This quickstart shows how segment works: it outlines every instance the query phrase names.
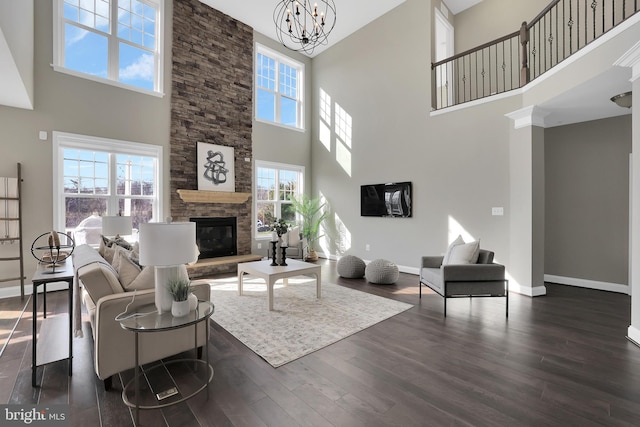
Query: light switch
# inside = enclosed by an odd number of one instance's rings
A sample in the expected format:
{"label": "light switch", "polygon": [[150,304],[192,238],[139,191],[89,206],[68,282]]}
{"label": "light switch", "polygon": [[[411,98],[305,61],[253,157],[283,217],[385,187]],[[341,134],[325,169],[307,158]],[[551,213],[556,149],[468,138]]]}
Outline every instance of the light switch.
{"label": "light switch", "polygon": [[504,214],[504,208],[502,207],[492,207],[492,215],[495,216],[503,216]]}

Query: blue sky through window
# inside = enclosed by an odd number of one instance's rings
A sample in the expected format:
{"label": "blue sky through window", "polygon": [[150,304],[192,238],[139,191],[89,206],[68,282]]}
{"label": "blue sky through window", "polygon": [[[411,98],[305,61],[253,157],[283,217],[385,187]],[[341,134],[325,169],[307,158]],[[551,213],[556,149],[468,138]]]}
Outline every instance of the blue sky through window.
{"label": "blue sky through window", "polygon": [[[95,76],[116,80],[129,85],[154,91],[157,64],[156,63],[157,28],[156,23],[157,10],[153,7],[135,0],[64,0],[64,53],[64,67]],[[117,43],[117,58],[109,58],[109,43]],[[117,76],[109,75],[109,60],[117,63]],[[110,17],[117,3],[117,20],[113,21]]]}

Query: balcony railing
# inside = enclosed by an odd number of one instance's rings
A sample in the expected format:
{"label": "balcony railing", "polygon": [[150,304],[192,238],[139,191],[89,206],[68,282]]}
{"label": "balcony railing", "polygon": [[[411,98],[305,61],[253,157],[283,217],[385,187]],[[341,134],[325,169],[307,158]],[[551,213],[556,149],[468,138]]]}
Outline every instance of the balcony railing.
{"label": "balcony railing", "polygon": [[638,0],[553,0],[531,23],[523,22],[519,30],[487,43],[432,64],[432,104],[435,109],[441,109],[519,88],[530,82],[635,14],[639,9]]}

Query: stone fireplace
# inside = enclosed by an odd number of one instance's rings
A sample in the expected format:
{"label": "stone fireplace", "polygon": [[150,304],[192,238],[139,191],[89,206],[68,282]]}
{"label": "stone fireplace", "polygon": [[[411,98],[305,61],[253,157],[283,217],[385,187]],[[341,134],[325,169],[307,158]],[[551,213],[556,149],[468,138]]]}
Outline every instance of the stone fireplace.
{"label": "stone fireplace", "polygon": [[[189,221],[193,218],[236,218],[236,256],[251,255],[252,173],[253,36],[252,28],[196,0],[175,0],[173,4],[173,24],[170,150],[170,199],[171,215],[175,221]],[[197,142],[207,142],[234,148],[235,193],[198,192],[197,165]],[[188,269],[192,278],[235,271],[237,264],[202,260]],[[202,193],[203,197],[185,198],[178,190]],[[243,193],[245,198],[225,197],[237,195]],[[210,258],[216,260],[225,258]]]}

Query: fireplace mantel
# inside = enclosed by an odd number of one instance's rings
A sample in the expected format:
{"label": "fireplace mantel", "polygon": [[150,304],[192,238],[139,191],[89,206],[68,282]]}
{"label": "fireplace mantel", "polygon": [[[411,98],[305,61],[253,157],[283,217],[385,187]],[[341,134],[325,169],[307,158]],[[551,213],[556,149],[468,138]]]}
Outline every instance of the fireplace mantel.
{"label": "fireplace mantel", "polygon": [[189,203],[225,203],[238,204],[245,203],[249,198],[251,194],[250,193],[228,192],[204,191],[196,190],[178,189],[177,192],[183,201]]}

